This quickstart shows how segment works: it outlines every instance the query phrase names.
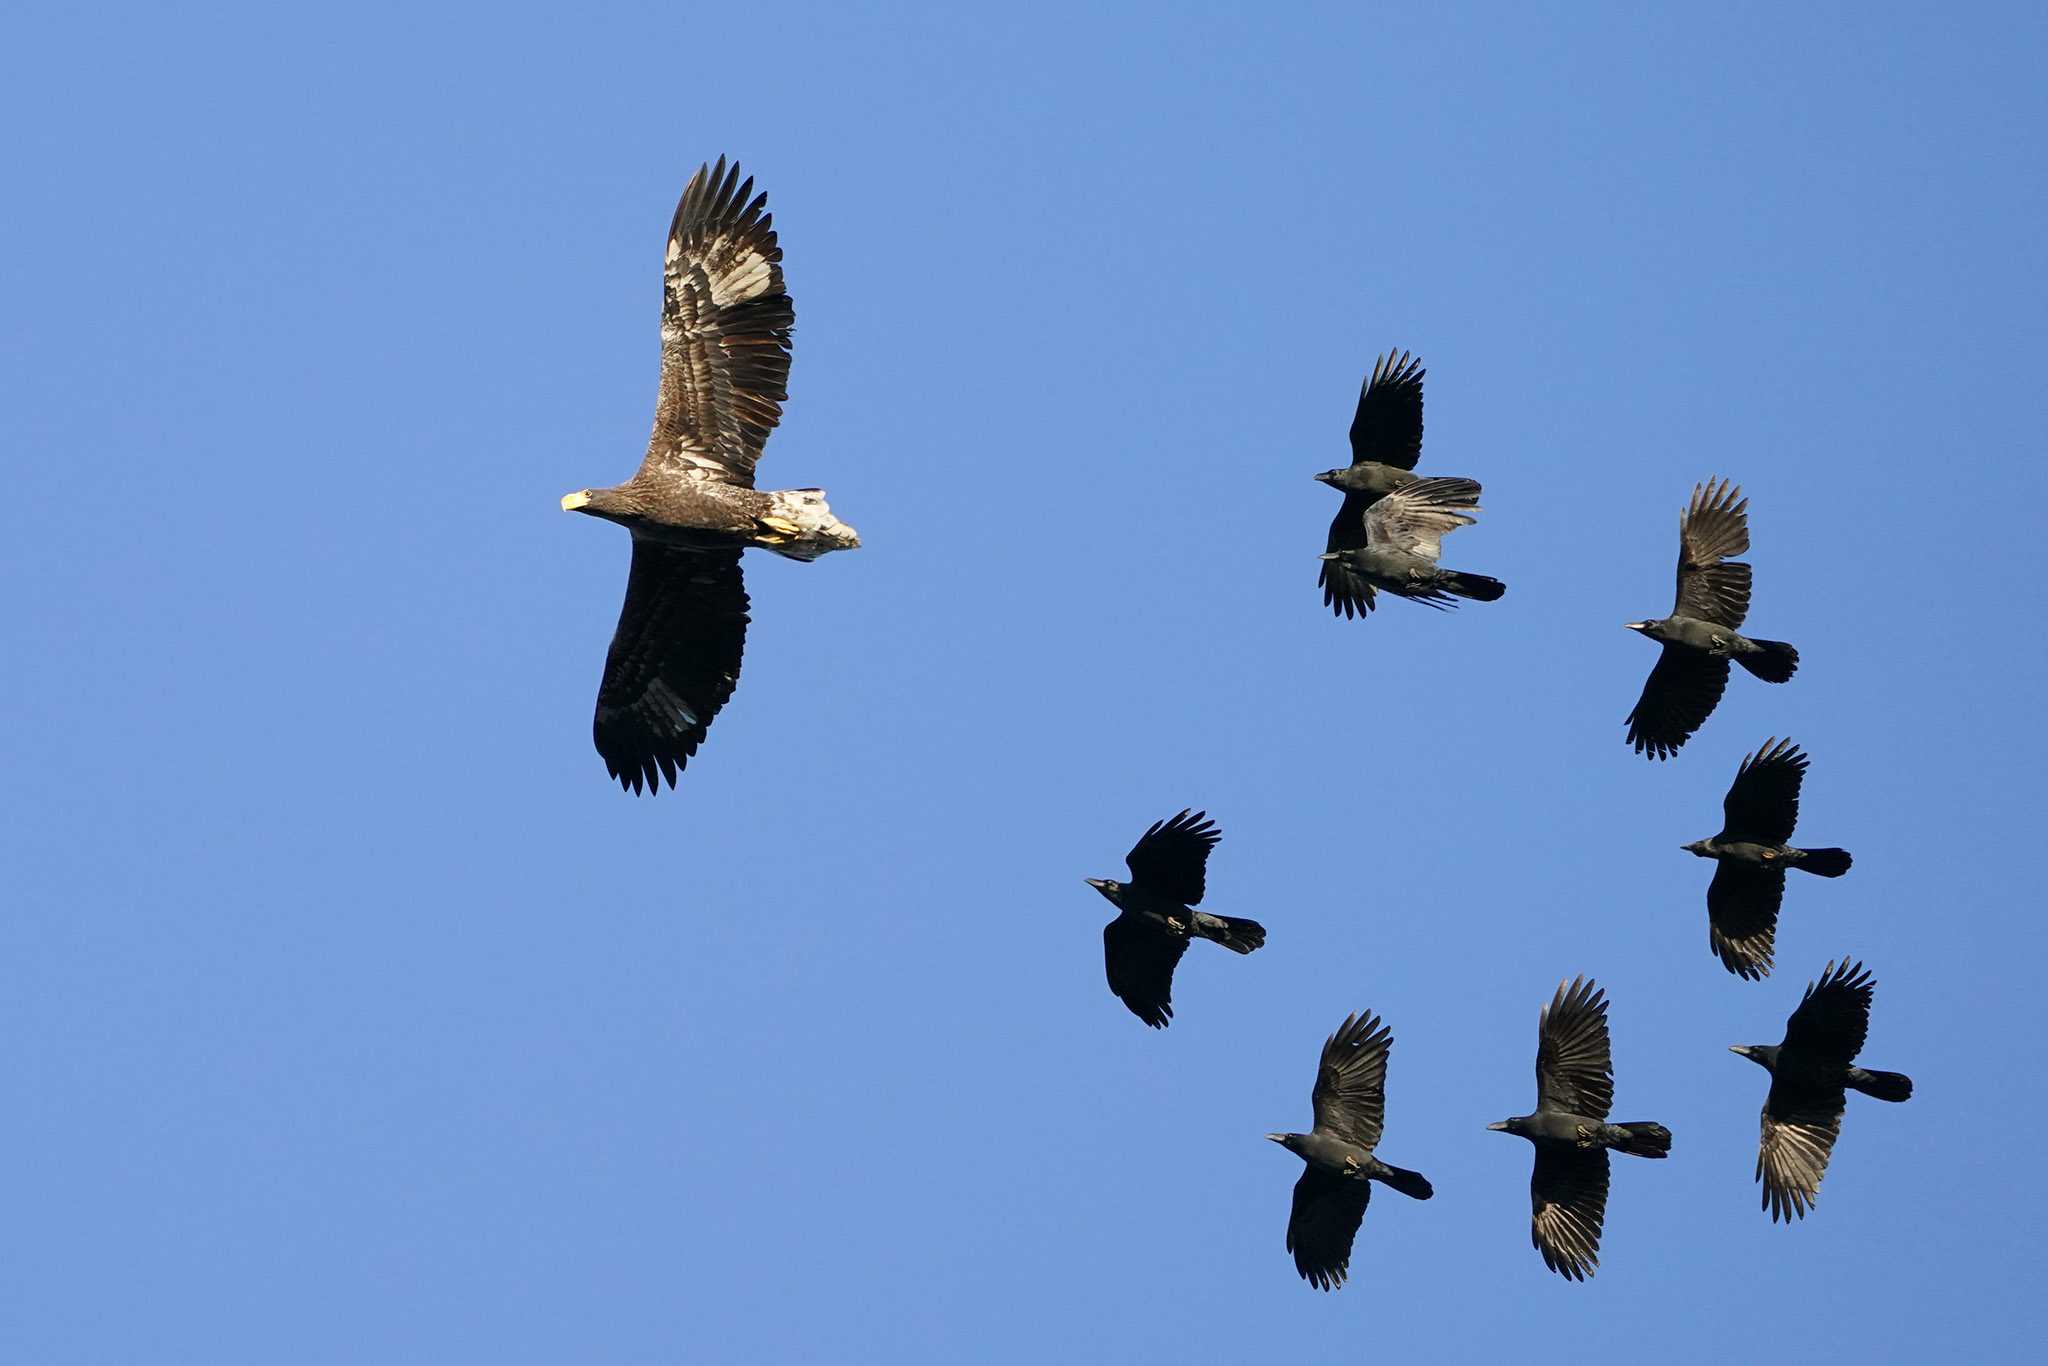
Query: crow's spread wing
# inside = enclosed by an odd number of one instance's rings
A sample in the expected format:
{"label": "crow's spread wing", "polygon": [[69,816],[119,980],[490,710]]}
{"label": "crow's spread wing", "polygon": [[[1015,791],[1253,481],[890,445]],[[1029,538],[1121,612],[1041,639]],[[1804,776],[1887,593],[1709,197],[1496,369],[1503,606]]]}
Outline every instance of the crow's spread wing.
{"label": "crow's spread wing", "polygon": [[1170,999],[1173,973],[1187,947],[1188,939],[1166,932],[1136,915],[1121,915],[1104,927],[1105,966],[1109,987],[1146,1025],[1164,1029],[1173,1014]]}
{"label": "crow's spread wing", "polygon": [[1442,537],[1455,529],[1472,523],[1478,508],[1479,485],[1470,479],[1438,477],[1418,480],[1378,499],[1365,512],[1366,542],[1418,555],[1435,564],[1440,554]]}
{"label": "crow's spread wing", "polygon": [[1539,1111],[1558,1111],[1604,1120],[1611,1109],[1613,1084],[1606,998],[1591,979],[1576,978],[1559,986],[1551,1004],[1541,1012],[1536,1070]]}
{"label": "crow's spread wing", "polygon": [[1790,840],[1797,821],[1802,778],[1810,761],[1790,739],[1772,739],[1752,755],[1746,756],[1724,800],[1724,840],[1780,845]]}
{"label": "crow's spread wing", "polygon": [[1762,1114],[1759,1152],[1756,1175],[1763,1186],[1762,1206],[1770,1211],[1774,1222],[1802,1217],[1814,1205],[1840,1128],[1845,1106],[1844,1089],[1780,1084],[1775,1078]]}
{"label": "crow's spread wing", "polygon": [[1423,432],[1423,380],[1425,372],[1419,360],[1404,352],[1382,354],[1363,386],[1349,436],[1354,463],[1369,461],[1411,471],[1418,462]]}
{"label": "crow's spread wing", "polygon": [[1386,1070],[1391,1044],[1391,1029],[1369,1011],[1348,1017],[1324,1044],[1312,1096],[1315,1131],[1332,1134],[1369,1151],[1376,1147],[1382,1132]]}
{"label": "crow's spread wing", "polygon": [[1819,980],[1809,986],[1800,1004],[1789,1017],[1782,1049],[1799,1060],[1844,1067],[1853,1063],[1865,1042],[1874,994],[1874,978],[1862,964],[1844,959],[1839,966],[1830,961]]}
{"label": "crow's spread wing", "polygon": [[1648,677],[1638,701],[1627,718],[1628,739],[1637,753],[1646,753],[1655,759],[1666,759],[1674,755],[1715,709],[1726,687],[1730,670],[1729,660],[1701,655],[1667,643]]}
{"label": "crow's spread wing", "polygon": [[1126,860],[1134,884],[1190,907],[1200,903],[1205,893],[1206,859],[1220,838],[1220,829],[1202,813],[1184,810],[1168,820],[1153,823],[1128,853]]}
{"label": "crow's spread wing", "polygon": [[1532,1241],[1550,1269],[1570,1279],[1583,1280],[1595,1271],[1609,1185],[1608,1153],[1603,1149],[1572,1149],[1545,1145],[1537,1147],[1531,1181]]}
{"label": "crow's spread wing", "polygon": [[1308,1165],[1294,1187],[1286,1244],[1302,1277],[1320,1290],[1332,1290],[1344,1284],[1355,1237],[1370,1199],[1370,1182],[1362,1178],[1348,1178]]}
{"label": "crow's spread wing", "polygon": [[1734,628],[1741,626],[1748,610],[1752,575],[1748,564],[1727,561],[1726,557],[1745,552],[1749,546],[1745,498],[1725,480],[1697,485],[1681,525],[1681,550],[1677,571],[1677,590],[1673,615],[1686,616]]}
{"label": "crow's spread wing", "polygon": [[1752,981],[1768,976],[1773,965],[1775,930],[1787,876],[1782,869],[1760,869],[1720,861],[1706,891],[1710,922],[1710,945],[1729,971]]}
{"label": "crow's spread wing", "polygon": [[[1336,615],[1348,618],[1369,615],[1375,604],[1375,593],[1371,584],[1341,560],[1320,561],[1319,585],[1323,590],[1323,599]],[[1347,493],[1330,526],[1326,547],[1328,553],[1363,548],[1367,542],[1365,512],[1377,500],[1374,494]]]}

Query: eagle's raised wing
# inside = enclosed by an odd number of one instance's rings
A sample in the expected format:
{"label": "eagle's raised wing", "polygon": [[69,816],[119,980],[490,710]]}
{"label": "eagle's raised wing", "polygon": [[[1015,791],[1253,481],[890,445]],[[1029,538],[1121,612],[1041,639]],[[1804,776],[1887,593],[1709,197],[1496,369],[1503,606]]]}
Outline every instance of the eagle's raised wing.
{"label": "eagle's raised wing", "polygon": [[780,250],[763,194],[751,197],[753,183],[721,157],[714,168],[701,167],[686,187],[672,221],[665,254],[660,385],[653,430],[644,464],[682,470],[752,487],[755,466],[768,435],[779,422],[789,369],[793,306],[784,289]]}

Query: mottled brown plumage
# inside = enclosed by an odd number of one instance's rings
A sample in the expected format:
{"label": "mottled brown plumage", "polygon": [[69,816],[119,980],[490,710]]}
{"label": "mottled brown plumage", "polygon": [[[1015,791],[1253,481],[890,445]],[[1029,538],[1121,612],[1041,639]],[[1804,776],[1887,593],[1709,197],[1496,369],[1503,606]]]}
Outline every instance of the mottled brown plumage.
{"label": "mottled brown plumage", "polygon": [[754,469],[786,397],[794,308],[784,288],[779,245],[762,195],[721,157],[716,167],[701,167],[684,191],[671,223],[664,262],[661,372],[653,430],[640,469],[622,486],[569,493],[561,506],[625,525],[635,542],[627,592],[599,690],[592,734],[609,771],[628,790],[658,792],[664,779],[672,786],[736,686],[749,618],[740,562],[743,549],[754,546],[803,561],[860,544],[854,531],[832,517],[820,489],[763,492],[754,488]]}

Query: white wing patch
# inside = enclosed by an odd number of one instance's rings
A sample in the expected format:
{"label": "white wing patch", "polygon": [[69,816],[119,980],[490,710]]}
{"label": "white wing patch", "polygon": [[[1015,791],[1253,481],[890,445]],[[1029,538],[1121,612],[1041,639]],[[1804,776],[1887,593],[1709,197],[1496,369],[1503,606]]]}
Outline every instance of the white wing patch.
{"label": "white wing patch", "polygon": [[[719,308],[757,297],[767,292],[773,283],[772,263],[751,244],[737,246],[737,254],[719,275],[713,277],[706,273],[704,278],[713,306]],[[697,262],[707,263],[718,262],[735,249],[734,239],[724,234],[718,234],[704,241],[695,253]],[[681,242],[674,237],[668,242],[665,260],[672,281],[680,279]]]}

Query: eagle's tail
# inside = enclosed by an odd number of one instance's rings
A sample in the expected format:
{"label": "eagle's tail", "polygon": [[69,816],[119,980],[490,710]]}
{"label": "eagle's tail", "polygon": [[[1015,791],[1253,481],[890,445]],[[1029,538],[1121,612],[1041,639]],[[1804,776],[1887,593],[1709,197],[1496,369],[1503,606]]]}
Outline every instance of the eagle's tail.
{"label": "eagle's tail", "polygon": [[769,494],[770,509],[756,517],[757,529],[753,544],[787,557],[808,562],[833,551],[858,548],[861,540],[853,528],[833,517],[822,489],[779,490]]}

